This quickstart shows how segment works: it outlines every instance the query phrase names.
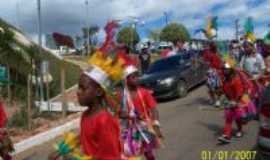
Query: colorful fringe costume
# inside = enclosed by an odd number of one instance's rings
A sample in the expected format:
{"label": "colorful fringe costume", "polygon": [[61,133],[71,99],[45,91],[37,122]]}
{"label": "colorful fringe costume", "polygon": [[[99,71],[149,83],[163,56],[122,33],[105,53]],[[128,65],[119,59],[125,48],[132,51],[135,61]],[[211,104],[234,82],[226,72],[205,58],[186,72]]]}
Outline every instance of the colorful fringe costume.
{"label": "colorful fringe costume", "polygon": [[157,148],[158,142],[157,136],[154,130],[151,125],[151,117],[149,109],[154,108],[156,104],[155,100],[151,97],[151,93],[143,88],[139,88],[137,92],[137,96],[135,100],[132,100],[129,91],[125,88],[122,96],[122,103],[121,112],[127,113],[133,119],[121,119],[122,130],[122,134],[124,153],[125,157],[140,157],[146,153],[153,152],[153,150]]}

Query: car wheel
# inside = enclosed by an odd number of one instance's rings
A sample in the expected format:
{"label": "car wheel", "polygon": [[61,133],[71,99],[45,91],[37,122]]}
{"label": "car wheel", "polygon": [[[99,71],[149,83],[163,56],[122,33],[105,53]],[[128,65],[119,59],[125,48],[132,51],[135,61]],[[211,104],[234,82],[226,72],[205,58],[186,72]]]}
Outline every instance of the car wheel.
{"label": "car wheel", "polygon": [[176,91],[177,97],[181,98],[187,96],[188,92],[188,90],[186,82],[182,80],[180,80],[179,82],[178,80]]}

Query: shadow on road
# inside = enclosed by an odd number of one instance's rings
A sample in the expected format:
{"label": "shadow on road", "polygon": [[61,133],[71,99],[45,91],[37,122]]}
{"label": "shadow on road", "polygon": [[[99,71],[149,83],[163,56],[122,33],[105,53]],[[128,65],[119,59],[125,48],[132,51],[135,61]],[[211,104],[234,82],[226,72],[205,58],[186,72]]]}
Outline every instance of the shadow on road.
{"label": "shadow on road", "polygon": [[174,97],[170,97],[172,98],[161,98],[157,99],[157,102],[160,103],[169,103],[169,102],[178,100],[180,98]]}
{"label": "shadow on road", "polygon": [[211,123],[206,123],[201,121],[197,121],[196,123],[208,129],[209,130],[214,132],[214,136],[218,136],[222,134],[223,127],[217,124],[212,123],[210,124]]}

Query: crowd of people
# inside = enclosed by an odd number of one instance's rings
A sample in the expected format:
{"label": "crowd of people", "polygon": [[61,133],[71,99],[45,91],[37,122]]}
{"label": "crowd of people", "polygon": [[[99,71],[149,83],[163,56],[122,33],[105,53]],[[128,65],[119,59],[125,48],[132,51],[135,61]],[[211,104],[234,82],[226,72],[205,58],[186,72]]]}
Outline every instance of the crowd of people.
{"label": "crowd of people", "polygon": [[211,42],[203,51],[203,56],[204,62],[208,65],[207,80],[207,84],[211,103],[216,107],[224,107],[225,115],[225,121],[223,133],[218,139],[221,143],[227,144],[231,142],[232,134],[232,127],[234,120],[237,126],[237,130],[233,137],[240,138],[243,136],[242,126],[247,124],[251,120],[257,120],[262,96],[264,88],[269,84],[269,61],[270,57],[265,53],[260,53],[258,48],[253,42],[245,41],[241,44],[233,42],[232,41],[229,52],[225,56],[219,53],[215,43]]}

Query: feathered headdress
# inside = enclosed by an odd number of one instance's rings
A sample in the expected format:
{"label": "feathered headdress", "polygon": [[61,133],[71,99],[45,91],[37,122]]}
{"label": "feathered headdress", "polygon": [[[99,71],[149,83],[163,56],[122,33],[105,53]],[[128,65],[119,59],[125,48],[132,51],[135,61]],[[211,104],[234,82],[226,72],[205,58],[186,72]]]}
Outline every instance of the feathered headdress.
{"label": "feathered headdress", "polygon": [[236,63],[237,64],[235,60],[228,54],[227,53],[223,55],[223,60],[226,68],[232,68],[236,67]]}
{"label": "feathered headdress", "polygon": [[115,44],[113,40],[114,34],[115,29],[119,26],[118,25],[116,21],[112,21],[107,24],[105,28],[106,34],[106,39],[102,46],[92,55],[88,61],[88,62],[91,66],[91,68],[90,68],[83,73],[85,74],[94,80],[104,88],[106,89],[110,87],[112,83],[120,81],[122,78],[124,70],[124,60],[120,58],[114,53],[111,52],[115,49]]}
{"label": "feathered headdress", "polygon": [[217,24],[217,19],[219,19],[215,16],[216,17],[210,17],[208,20],[206,31],[207,38],[210,39],[211,39],[217,36],[217,29],[218,25]]}
{"label": "feathered headdress", "polygon": [[268,45],[270,45],[270,30],[264,38],[264,43]]}
{"label": "feathered headdress", "polygon": [[253,43],[256,41],[256,37],[254,33],[254,28],[253,21],[252,17],[248,17],[245,22],[244,27],[245,35],[245,39],[250,42]]}
{"label": "feathered headdress", "polygon": [[92,160],[94,159],[90,156],[84,155],[82,152],[81,154],[78,138],[75,134],[76,133],[70,132],[68,132],[64,134],[63,139],[54,146],[58,153],[58,157],[54,157],[56,158],[67,155],[70,155],[72,158],[72,160]]}
{"label": "feathered headdress", "polygon": [[213,38],[217,37],[218,22],[217,24],[218,17],[214,16],[216,17],[209,17],[208,19],[206,28],[202,28],[195,30],[194,34],[196,34],[202,32],[204,35],[208,40],[212,40]]}

